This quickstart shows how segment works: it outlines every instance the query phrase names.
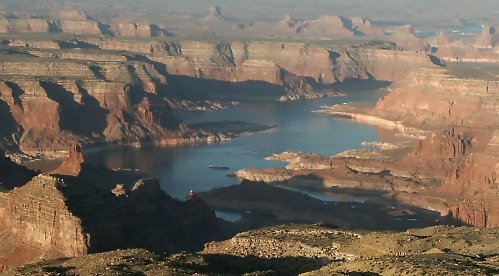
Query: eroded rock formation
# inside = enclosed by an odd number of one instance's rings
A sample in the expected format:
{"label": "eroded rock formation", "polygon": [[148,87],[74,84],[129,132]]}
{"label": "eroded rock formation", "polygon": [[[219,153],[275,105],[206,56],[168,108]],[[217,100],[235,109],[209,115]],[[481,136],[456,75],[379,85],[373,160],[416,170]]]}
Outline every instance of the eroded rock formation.
{"label": "eroded rock formation", "polygon": [[[83,166],[79,148],[75,145],[69,157],[53,175],[40,174],[24,185],[6,193],[0,192],[0,218],[3,222],[0,228],[0,268],[6,269],[42,259],[79,256],[94,252],[99,252],[121,248],[140,247],[159,252],[185,250],[195,250],[201,248],[204,243],[218,237],[219,229],[215,214],[202,200],[195,196],[184,202],[172,198],[161,190],[157,179],[143,179],[128,185],[118,184],[121,192],[111,191],[108,185],[95,181],[88,172],[88,167],[81,171]],[[115,174],[124,173],[108,170],[102,170],[99,175],[100,179],[120,179]],[[77,176],[68,176],[75,174],[78,167],[81,172]]]}
{"label": "eroded rock formation", "polygon": [[367,43],[349,47],[339,46],[328,46],[289,42],[245,42],[241,41],[221,42],[181,41],[168,43],[151,40],[137,42],[119,38],[89,38],[66,40],[10,40],[6,42],[11,52],[1,54],[6,58],[0,62],[0,112],[7,128],[0,130],[4,143],[30,154],[58,156],[74,141],[82,143],[83,147],[96,143],[114,143],[138,146],[146,142],[162,145],[170,145],[220,140],[225,138],[200,131],[194,131],[182,126],[172,113],[170,105],[180,101],[194,101],[218,99],[226,101],[251,99],[283,100],[323,96],[334,96],[353,79],[360,80],[366,85],[383,85],[379,81],[393,81],[404,77],[407,73],[407,63],[412,62],[410,67],[433,66],[429,55],[400,51],[391,43]]}
{"label": "eroded rock formation", "polygon": [[235,176],[244,179],[310,189],[363,191],[386,193],[383,197],[437,211],[461,223],[485,227],[498,226],[497,212],[499,207],[496,203],[498,187],[496,179],[499,148],[497,112],[498,108],[496,91],[498,86],[493,67],[481,66],[450,65],[446,69],[438,66],[421,68],[410,73],[405,81],[396,83],[389,94],[378,102],[373,109],[363,105],[338,105],[320,109],[321,113],[345,117],[395,130],[405,137],[405,141],[394,147],[381,147],[378,151],[366,150],[350,151],[331,157],[323,157],[306,154],[283,153],[269,158],[291,163],[283,169],[247,169],[236,172]]}
{"label": "eroded rock formation", "polygon": [[[497,229],[480,229],[469,227],[432,227],[420,229],[412,229],[405,232],[373,232],[344,230],[316,225],[290,225],[262,229],[241,233],[226,241],[209,243],[200,254],[182,253],[170,255],[157,255],[145,250],[136,249],[115,251],[69,259],[55,260],[48,263],[41,263],[17,269],[8,275],[44,274],[48,271],[63,271],[69,274],[107,274],[111,271],[117,274],[129,273],[150,275],[161,274],[167,275],[174,274],[188,275],[197,274],[215,275],[220,273],[238,275],[250,274],[305,275],[338,275],[352,273],[376,274],[447,275],[485,275],[497,273]],[[471,255],[480,255],[482,259],[467,257]]]}
{"label": "eroded rock formation", "polygon": [[77,176],[80,174],[84,160],[83,154],[81,148],[78,144],[73,144],[70,150],[69,149],[69,154],[59,167],[54,171],[51,173],[56,174],[69,175],[73,176]]}
{"label": "eroded rock formation", "polygon": [[455,219],[464,223],[484,227],[499,226],[497,198],[499,187],[496,182],[497,166],[499,158],[497,146],[498,107],[497,103],[498,81],[494,75],[487,73],[492,69],[487,66],[476,69],[472,66],[454,66],[444,69],[425,69],[408,78],[406,83],[398,86],[386,97],[377,104],[372,114],[422,129],[450,128],[443,137],[438,131],[429,133],[425,140],[419,141],[413,153],[407,156],[404,161],[423,167],[436,169],[435,175],[443,174],[441,178],[443,183],[435,194],[445,199],[450,207],[450,213]]}
{"label": "eroded rock formation", "polygon": [[100,21],[90,17],[84,11],[70,10],[50,10],[48,14],[34,15],[28,15],[4,18],[0,18],[0,33],[58,33],[82,35],[112,36],[135,37],[154,37],[170,35],[165,26],[160,26],[146,22],[133,22],[117,19],[110,22]]}

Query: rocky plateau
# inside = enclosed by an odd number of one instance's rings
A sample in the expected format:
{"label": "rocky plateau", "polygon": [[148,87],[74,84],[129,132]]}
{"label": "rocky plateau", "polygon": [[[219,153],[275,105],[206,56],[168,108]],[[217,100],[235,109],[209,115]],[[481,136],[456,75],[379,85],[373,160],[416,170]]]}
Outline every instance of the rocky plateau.
{"label": "rocky plateau", "polygon": [[159,255],[143,250],[121,250],[68,259],[48,261],[23,267],[8,273],[7,275],[18,275],[61,274],[65,275],[84,274],[96,274],[191,275],[370,275],[440,275],[444,274],[463,275],[493,275],[498,273],[497,242],[497,229],[479,229],[467,227],[446,227],[442,226],[409,230],[405,232],[380,232],[348,231],[314,225],[288,225],[262,229],[241,233],[226,241],[209,243],[202,252],[195,254],[181,253],[170,255]]}
{"label": "rocky plateau", "polygon": [[[106,15],[70,9],[56,10],[47,3],[38,6],[42,13],[22,12],[15,9],[0,12],[0,243],[0,271],[16,275],[61,274],[205,274],[296,275],[421,274],[498,275],[497,230],[499,226],[499,84],[497,28],[484,24],[482,33],[459,38],[445,32],[423,38],[412,25],[382,26],[365,17],[327,15],[299,20],[288,14],[279,20],[243,22],[223,13],[221,7],[211,7],[206,14],[178,14],[164,23],[145,20],[139,12]],[[375,125],[384,141],[365,141],[369,149],[347,151],[334,156],[288,152],[271,155],[267,159],[288,162],[286,168],[260,169],[247,168],[232,175],[242,180],[241,184],[190,196],[186,202],[174,199],[162,191],[158,181],[131,170],[110,170],[85,163],[82,151],[117,146],[173,146],[224,141],[247,133],[275,127],[236,121],[187,125],[176,115],[193,110],[213,110],[242,101],[284,101],[320,97],[340,97],[349,89],[382,88],[389,93],[375,104],[345,104],[321,107],[318,113]],[[48,173],[33,172],[11,160],[66,156],[58,168]],[[302,189],[345,194],[366,198],[362,201],[325,202],[298,192]],[[218,220],[211,208],[244,213],[237,223]],[[1,8],[17,6],[8,0]],[[316,225],[291,225],[298,222]],[[385,232],[386,228],[403,232]]]}

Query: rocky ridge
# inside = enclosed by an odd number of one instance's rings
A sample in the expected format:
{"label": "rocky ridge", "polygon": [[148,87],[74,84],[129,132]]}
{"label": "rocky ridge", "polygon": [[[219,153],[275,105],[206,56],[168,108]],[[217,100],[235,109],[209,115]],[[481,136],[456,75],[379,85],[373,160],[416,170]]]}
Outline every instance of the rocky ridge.
{"label": "rocky ridge", "polygon": [[[389,158],[383,158],[383,152],[390,154],[385,150],[379,151],[377,155],[370,155],[372,160],[379,162],[352,161],[357,164],[351,167],[346,160],[340,161],[350,168],[363,173],[381,175],[381,179],[389,181],[390,187],[394,191],[391,195],[403,202],[438,211],[462,223],[483,227],[493,227],[498,225],[496,200],[497,196],[496,169],[498,161],[496,137],[497,121],[497,78],[494,74],[495,70],[493,66],[481,65],[450,65],[446,68],[425,68],[412,72],[405,81],[395,84],[388,95],[377,103],[373,109],[338,106],[321,109],[323,113],[356,118],[362,121],[396,129],[404,134],[412,134],[416,128],[422,137],[408,147],[406,152]],[[337,175],[342,165],[337,165],[328,172],[313,170],[312,174],[318,176],[318,183],[308,186],[329,188],[326,175]],[[259,179],[262,171],[245,171],[240,173],[242,178]],[[292,172],[289,177],[280,180],[290,182],[298,176],[305,174],[310,175],[310,171]],[[386,183],[371,177],[365,179],[374,182],[368,187],[386,187]],[[406,180],[402,182],[389,179],[393,171]],[[274,172],[266,173],[266,179],[279,178],[282,174]],[[342,187],[348,187],[352,184],[334,180]],[[345,157],[339,155],[331,159],[338,161]],[[340,179],[353,179],[347,173]],[[364,183],[361,178],[356,180],[357,185]],[[406,183],[406,187],[395,183]],[[332,163],[329,158],[325,164]],[[353,157],[360,155],[353,153]]]}
{"label": "rocky ridge", "polygon": [[[40,174],[18,188],[0,194],[0,216],[3,223],[0,229],[0,269],[6,270],[28,263],[45,259],[82,256],[94,252],[99,252],[123,248],[141,247],[160,252],[174,252],[180,250],[191,250],[199,248],[207,241],[217,238],[219,234],[218,222],[214,213],[204,202],[194,195],[184,202],[172,198],[162,191],[156,179],[145,179],[135,180],[127,174],[128,183],[118,177],[124,172],[99,170],[83,163],[80,157],[79,147],[75,146],[66,161],[52,174]],[[91,170],[98,172],[98,181],[91,177]],[[104,181],[106,185],[102,185],[100,181]]]}
{"label": "rocky ridge", "polygon": [[102,35],[132,37],[154,37],[170,35],[166,28],[146,22],[130,22],[117,19],[110,22],[105,22],[99,21],[90,17],[83,11],[71,10],[51,10],[49,14],[29,16],[29,15],[23,17],[17,16],[8,16],[5,18],[0,18],[0,33],[58,33],[80,35]]}
{"label": "rocky ridge", "polygon": [[122,250],[79,257],[71,259],[49,261],[23,267],[9,273],[8,275],[35,275],[44,273],[91,274],[107,274],[140,273],[146,275],[168,274],[183,275],[218,275],[222,274],[239,275],[247,274],[282,275],[350,275],[354,273],[376,273],[384,275],[398,275],[403,274],[420,275],[424,274],[487,275],[498,273],[496,230],[465,227],[434,227],[410,230],[403,232],[379,232],[347,231],[320,226],[302,225],[291,225],[268,228],[242,233],[227,241],[207,244],[203,252],[196,254],[183,253],[164,256],[153,254],[144,250]]}
{"label": "rocky ridge", "polygon": [[[495,27],[483,24],[483,33],[471,37],[459,38],[459,34],[439,29],[439,34],[432,37],[421,37],[412,25],[373,24],[376,20],[358,16],[349,17],[329,14],[325,14],[313,19],[297,19],[288,14],[279,20],[249,21],[225,16],[218,5],[209,8],[205,16],[189,14],[174,14],[166,17],[161,13],[151,17],[137,11],[132,13],[123,11],[123,17],[118,14],[90,16],[85,12],[80,10],[51,8],[46,12],[31,14],[27,12],[13,11],[0,14],[0,33],[11,34],[57,34],[85,36],[143,38],[179,36],[180,37],[202,37],[206,38],[223,37],[287,38],[317,40],[349,39],[361,41],[367,39],[390,41],[395,42],[401,48],[409,51],[431,53],[435,54],[448,62],[484,62],[497,61],[497,33]],[[174,26],[171,30],[168,25]],[[170,33],[173,29],[175,34]]]}
{"label": "rocky ridge", "polygon": [[414,67],[433,66],[429,55],[399,51],[390,43],[370,43],[355,45],[319,45],[291,42],[245,42],[241,41],[221,42],[190,41],[164,42],[157,40],[136,41],[114,38],[92,38],[65,40],[46,40],[23,38],[6,40],[0,70],[0,111],[7,127],[0,133],[4,144],[30,154],[49,156],[58,156],[74,141],[79,141],[85,147],[106,143],[139,146],[144,143],[167,145],[217,141],[229,139],[223,135],[189,129],[175,117],[170,106],[178,107],[178,102],[193,102],[217,99],[223,101],[246,100],[283,100],[324,96],[338,96],[343,88],[351,85],[351,79],[362,80],[361,85],[380,87],[405,76],[407,72],[399,69],[411,61]]}

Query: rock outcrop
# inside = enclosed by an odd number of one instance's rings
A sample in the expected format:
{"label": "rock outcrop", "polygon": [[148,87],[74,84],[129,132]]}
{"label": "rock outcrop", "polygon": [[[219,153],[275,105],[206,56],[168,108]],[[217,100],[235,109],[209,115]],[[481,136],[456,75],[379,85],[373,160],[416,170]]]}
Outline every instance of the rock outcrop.
{"label": "rock outcrop", "polygon": [[407,50],[417,52],[429,52],[430,48],[429,44],[422,39],[417,37],[412,26],[408,25],[400,26],[394,28],[391,33],[390,40],[396,42],[397,46],[402,47]]}
{"label": "rock outcrop", "polygon": [[298,21],[288,14],[276,24],[276,29],[278,30],[297,37],[302,37],[318,39],[330,39],[338,37],[347,38],[345,37],[364,36],[368,36],[372,37],[379,36],[384,36],[382,29],[377,29],[372,26],[370,21],[360,17],[355,17],[349,18],[341,16],[324,15],[316,19],[313,19]]}
{"label": "rock outcrop", "polygon": [[69,154],[59,167],[54,171],[51,173],[56,174],[60,174],[64,175],[77,176],[80,174],[84,160],[83,154],[81,148],[78,144],[73,144],[70,150],[69,149]]}
{"label": "rock outcrop", "polygon": [[499,59],[499,54],[497,50],[499,35],[494,27],[487,26],[485,25],[481,34],[479,35],[464,39],[458,40],[454,38],[446,36],[446,39],[440,35],[435,39],[431,40],[432,46],[436,49],[435,54],[443,59],[447,62],[471,62],[496,63]]}
{"label": "rock outcrop", "polygon": [[[446,199],[450,207],[450,213],[458,222],[483,227],[493,227],[499,225],[497,199],[498,186],[496,182],[497,166],[499,159],[497,148],[496,130],[499,123],[497,114],[498,110],[497,91],[499,86],[497,78],[488,73],[489,67],[481,68],[479,73],[471,66],[449,66],[449,69],[424,70],[409,78],[408,83],[400,86],[377,104],[373,114],[392,120],[401,121],[405,124],[431,130],[437,128],[451,128],[444,137],[434,133],[429,134],[425,140],[419,142],[411,158],[419,155],[419,166],[436,169],[435,174],[445,173],[442,177],[442,185],[435,194]],[[431,159],[437,156],[439,160]]]}
{"label": "rock outcrop", "polygon": [[482,76],[470,77],[475,73],[473,67],[456,67],[450,66],[446,68],[439,68],[423,69],[413,72],[405,82],[400,82],[393,88],[391,93],[379,102],[373,112],[377,116],[395,121],[402,121],[407,125],[415,126],[424,129],[429,129],[451,125],[464,127],[481,128],[497,124],[496,107],[496,93],[499,88],[499,82],[485,72],[481,72]]}
{"label": "rock outcrop", "polygon": [[449,200],[449,205],[453,206],[451,210],[451,214],[456,220],[461,222],[466,225],[473,225],[481,227],[495,227],[499,225],[499,205],[497,202],[497,194],[499,190],[499,156],[485,153],[471,153],[457,168],[451,169],[439,190],[439,192]]}
{"label": "rock outcrop", "polygon": [[10,52],[1,54],[4,58],[0,64],[0,112],[7,127],[0,130],[3,143],[17,147],[24,153],[55,156],[66,150],[73,141],[78,141],[85,147],[90,144],[111,143],[139,146],[144,143],[170,145],[220,140],[224,138],[205,132],[194,131],[182,126],[173,114],[169,104],[185,100],[194,102],[217,99],[228,101],[251,99],[282,100],[338,95],[338,91],[350,85],[352,79],[361,80],[364,85],[383,85],[385,81],[392,81],[405,77],[408,61],[415,67],[433,66],[429,55],[400,51],[391,43],[371,43],[349,46],[329,46],[290,42],[245,42],[241,41],[221,42],[207,42],[183,40],[175,42],[164,42],[152,40],[136,41],[114,38],[88,38],[64,41],[35,39],[11,40],[6,42]]}
{"label": "rock outcrop", "polygon": [[[88,166],[83,168],[81,153],[75,145],[70,155],[53,175],[40,174],[26,184],[7,193],[0,192],[0,218],[3,222],[0,228],[0,268],[6,269],[42,259],[79,256],[94,252],[98,252],[122,248],[140,247],[159,252],[172,252],[180,250],[199,250],[205,242],[218,238],[219,232],[217,219],[213,211],[202,200],[194,195],[184,202],[172,198],[161,190],[157,179],[143,179],[128,185],[117,184],[121,192],[112,191],[107,185],[91,179]],[[124,173],[108,170],[100,170],[99,179],[120,179],[115,174]],[[76,173],[76,167],[81,170],[78,176],[68,176]]]}
{"label": "rock outcrop", "polygon": [[166,98],[166,76],[157,71],[151,62],[104,61],[100,62],[90,62],[68,58],[61,61],[57,56],[48,60],[44,57],[21,55],[14,61],[9,54],[5,54],[0,66],[0,74],[3,80],[0,85],[0,112],[4,113],[5,127],[1,133],[3,138],[27,153],[57,156],[59,151],[65,151],[73,141],[115,143],[137,145],[145,141],[149,141],[160,144],[179,144],[205,140],[213,135],[208,133],[194,132],[188,129],[180,130],[180,122],[174,116]]}
{"label": "rock outcrop", "polygon": [[[375,232],[342,230],[318,225],[290,225],[262,229],[241,233],[229,240],[208,244],[201,254],[182,253],[164,256],[138,249],[114,251],[69,259],[55,260],[48,263],[40,263],[16,269],[7,275],[36,275],[55,271],[70,274],[87,274],[91,275],[115,273],[120,274],[168,275],[173,274],[184,275],[203,274],[208,275],[229,274],[233,275],[256,274],[291,275],[339,275],[355,273],[388,275],[392,274],[429,275],[487,275],[497,273],[497,229],[480,229],[469,227],[433,227],[409,230],[405,232]],[[471,256],[479,255],[480,259]]]}
{"label": "rock outcrop", "polygon": [[78,35],[130,37],[157,37],[170,35],[166,27],[144,22],[136,22],[124,21],[119,18],[110,22],[100,21],[90,17],[85,12],[76,10],[51,10],[46,14],[33,15],[23,14],[25,17],[20,17],[0,18],[0,33],[60,33]]}
{"label": "rock outcrop", "polygon": [[496,182],[499,151],[498,108],[496,92],[498,86],[493,67],[452,65],[446,68],[436,66],[417,69],[409,74],[406,81],[396,83],[389,94],[378,102],[374,108],[363,105],[339,105],[327,108],[322,108],[320,112],[365,122],[400,131],[408,139],[399,147],[381,149],[377,151],[367,150],[351,151],[327,158],[306,154],[283,153],[269,158],[291,163],[283,169],[247,169],[236,172],[235,177],[256,181],[264,181],[270,184],[322,190],[347,190],[357,192],[364,191],[386,194],[380,198],[395,198],[400,202],[440,212],[444,216],[448,216],[458,222],[483,227],[493,227],[498,225],[497,214],[497,193],[499,188]]}
{"label": "rock outcrop", "polygon": [[208,14],[204,19],[203,17],[203,21],[216,21],[227,21],[227,18],[223,15],[220,7],[218,6],[213,6],[208,8]]}

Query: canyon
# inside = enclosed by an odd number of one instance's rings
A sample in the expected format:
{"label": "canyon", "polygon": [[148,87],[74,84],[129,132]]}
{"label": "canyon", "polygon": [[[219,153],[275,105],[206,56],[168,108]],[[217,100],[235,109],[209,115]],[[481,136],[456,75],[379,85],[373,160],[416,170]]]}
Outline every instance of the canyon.
{"label": "canyon", "polygon": [[[5,12],[0,13],[0,192],[0,272],[33,262],[58,258],[72,258],[82,266],[88,254],[119,249],[144,248],[152,252],[132,249],[88,257],[109,259],[109,255],[142,255],[155,260],[147,269],[161,270],[153,264],[162,261],[189,273],[201,268],[211,273],[205,259],[221,255],[242,261],[280,260],[288,258],[304,261],[307,267],[293,268],[293,273],[314,271],[318,273],[345,272],[369,265],[373,271],[385,272],[380,264],[390,263],[392,271],[404,272],[404,266],[411,264],[411,273],[425,273],[433,269],[414,267],[423,253],[432,262],[442,264],[449,260],[467,264],[461,270],[479,273],[497,272],[497,257],[490,244],[495,229],[439,227],[406,230],[411,227],[451,224],[490,228],[499,226],[499,131],[499,108],[498,34],[493,26],[484,25],[481,34],[461,39],[445,33],[422,38],[412,25],[381,27],[365,17],[326,15],[313,19],[295,19],[289,14],[278,21],[236,23],[218,7],[211,7],[206,15],[187,18],[194,23],[175,28],[133,17],[113,16],[96,18],[78,10],[50,11],[44,14]],[[191,193],[186,201],[176,200],[161,190],[159,181],[132,170],[95,167],[86,163],[82,152],[121,146],[173,146],[220,142],[277,126],[235,121],[186,125],[178,113],[223,108],[241,101],[287,101],[323,97],[340,97],[352,89],[386,89],[389,93],[375,104],[345,104],[323,107],[315,112],[375,125],[384,141],[365,141],[372,149],[352,150],[333,156],[293,152],[276,153],[267,159],[289,163],[285,168],[240,170],[233,174],[242,184],[198,194]],[[286,189],[290,188],[373,196],[374,202],[325,202]],[[12,161],[66,157],[58,168],[47,173],[34,172]],[[208,243],[201,255],[190,253],[171,254],[182,250],[199,251],[206,242],[221,240],[242,230],[293,222],[322,222],[323,226],[284,226],[242,233],[226,241]],[[248,213],[237,225],[217,219],[211,208]],[[345,228],[384,229],[407,231],[396,234],[335,231],[326,225]],[[33,266],[24,269],[68,271],[75,268],[55,268],[66,261],[53,261],[51,268]],[[381,241],[390,242],[386,253],[373,250]],[[274,270],[283,263],[270,263],[264,270]],[[330,242],[326,247],[318,241],[327,238]],[[186,263],[199,263],[185,270]],[[162,259],[157,253],[172,255]],[[408,256],[400,264],[398,256]],[[471,232],[484,233],[475,237]]]}
{"label": "canyon", "polygon": [[0,70],[1,84],[1,110],[6,127],[2,129],[2,143],[7,149],[19,150],[27,154],[49,157],[63,154],[72,141],[77,141],[85,147],[97,146],[106,143],[137,146],[146,143],[169,145],[219,141],[230,139],[221,133],[212,133],[192,130],[174,116],[173,109],[188,106],[196,106],[195,102],[213,100],[228,102],[236,100],[285,100],[314,97],[338,96],[341,91],[351,85],[353,79],[361,81],[354,85],[380,87],[391,81],[404,77],[406,71],[399,69],[410,61],[413,67],[432,65],[429,55],[395,50],[393,44],[383,42],[354,45],[315,45],[306,43],[261,41],[257,42],[234,41],[228,42],[186,41],[163,42],[154,40],[135,41],[126,39],[108,38],[73,39],[65,41],[54,39],[12,38],[4,41]]}
{"label": "canyon", "polygon": [[354,150],[327,157],[310,154],[287,152],[267,157],[271,160],[278,160],[290,163],[283,169],[247,169],[236,172],[235,176],[241,179],[327,191],[353,191],[370,194],[381,193],[383,198],[440,212],[443,217],[451,217],[458,223],[483,227],[496,227],[498,223],[496,199],[498,190],[497,175],[498,158],[496,144],[498,79],[493,74],[494,67],[485,67],[478,78],[473,66],[450,64],[443,68],[422,68],[414,71],[404,80],[392,85],[390,93],[373,106],[351,104],[324,107],[317,112],[356,120],[396,130],[404,142],[384,143],[372,143],[378,150]]}
{"label": "canyon", "polygon": [[0,217],[3,223],[0,229],[1,246],[0,272],[25,264],[45,259],[82,256],[90,253],[127,248],[145,248],[157,252],[175,252],[181,250],[199,250],[205,242],[219,238],[220,231],[215,213],[200,199],[194,195],[184,202],[172,198],[160,189],[158,180],[143,178],[138,172],[122,171],[115,171],[86,164],[79,146],[74,144],[69,154],[60,167],[50,174],[31,174],[31,178],[11,189],[4,189],[0,195]]}

